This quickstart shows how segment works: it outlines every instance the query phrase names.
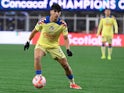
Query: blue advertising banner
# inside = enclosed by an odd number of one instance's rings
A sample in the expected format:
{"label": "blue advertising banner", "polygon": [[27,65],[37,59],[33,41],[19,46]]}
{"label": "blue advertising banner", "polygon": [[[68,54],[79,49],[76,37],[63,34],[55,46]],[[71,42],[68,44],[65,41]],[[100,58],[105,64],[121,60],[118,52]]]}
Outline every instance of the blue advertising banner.
{"label": "blue advertising banner", "polygon": [[49,10],[50,6],[54,3],[58,3],[59,5],[63,7],[63,10],[92,10],[90,11],[97,10],[102,11],[103,9],[108,8],[112,10],[119,11],[124,11],[124,0],[0,0],[0,10]]}

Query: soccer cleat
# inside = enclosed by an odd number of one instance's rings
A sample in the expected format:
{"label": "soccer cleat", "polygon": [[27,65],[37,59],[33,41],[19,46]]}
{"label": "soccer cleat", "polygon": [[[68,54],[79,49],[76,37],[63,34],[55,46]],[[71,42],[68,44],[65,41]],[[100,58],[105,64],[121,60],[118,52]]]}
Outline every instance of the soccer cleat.
{"label": "soccer cleat", "polygon": [[70,84],[70,88],[77,89],[82,89],[79,85],[75,84]]}
{"label": "soccer cleat", "polygon": [[102,56],[101,59],[106,59],[106,56]]}
{"label": "soccer cleat", "polygon": [[110,60],[111,60],[111,56],[108,56],[107,59]]}

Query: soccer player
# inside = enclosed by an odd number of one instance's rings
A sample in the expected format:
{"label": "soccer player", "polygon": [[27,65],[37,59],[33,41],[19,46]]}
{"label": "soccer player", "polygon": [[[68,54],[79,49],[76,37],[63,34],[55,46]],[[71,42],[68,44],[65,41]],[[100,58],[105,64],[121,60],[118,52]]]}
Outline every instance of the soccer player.
{"label": "soccer player", "polygon": [[66,22],[64,20],[60,19],[61,11],[62,10],[60,6],[57,4],[53,4],[51,7],[50,12],[50,16],[46,16],[45,18],[40,19],[31,33],[29,37],[29,39],[24,46],[24,50],[28,49],[30,45],[30,42],[35,35],[38,31],[42,31],[42,33],[41,33],[37,43],[34,50],[34,67],[36,71],[36,75],[42,75],[42,69],[40,61],[41,61],[42,57],[46,55],[48,53],[50,53],[53,59],[54,59],[59,62],[65,71],[67,77],[70,81],[70,88],[77,89],[83,89],[80,86],[75,83],[73,73],[71,68],[69,64],[68,63],[67,59],[61,48],[60,48],[58,40],[60,36],[60,34],[63,34],[65,42],[65,46],[67,51],[68,56],[72,56],[73,55],[70,49],[68,35],[68,31]]}
{"label": "soccer player", "polygon": [[111,10],[109,9],[105,9],[104,14],[106,15],[104,17],[100,19],[99,28],[98,26],[97,36],[100,35],[101,32],[102,40],[101,52],[102,54],[101,59],[106,59],[106,45],[105,45],[107,41],[108,45],[108,54],[107,59],[110,60],[111,60],[112,48],[112,41],[114,33],[116,33],[117,35],[118,31],[118,25],[114,16],[111,16]]}

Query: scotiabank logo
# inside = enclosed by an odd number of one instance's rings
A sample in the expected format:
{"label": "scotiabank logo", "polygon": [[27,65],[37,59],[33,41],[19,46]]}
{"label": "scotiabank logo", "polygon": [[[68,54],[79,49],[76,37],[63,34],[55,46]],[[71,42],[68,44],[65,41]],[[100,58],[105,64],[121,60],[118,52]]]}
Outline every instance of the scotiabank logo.
{"label": "scotiabank logo", "polygon": [[74,36],[76,35],[69,34],[69,38],[71,46],[72,45],[100,45],[101,43],[101,37],[100,36],[97,38],[96,38],[91,35],[82,35],[81,38],[79,34],[79,36]]}
{"label": "scotiabank logo", "polygon": [[[96,34],[89,34],[75,33],[69,33],[69,37],[68,35],[70,41],[70,45],[75,46],[100,46],[101,44],[101,37],[100,35],[97,39]],[[124,47],[124,35],[115,35],[113,39],[112,44],[113,46]],[[33,38],[32,43],[35,44],[36,44],[38,38],[40,33],[39,33]],[[64,40],[62,34],[59,41],[60,45],[64,45]]]}
{"label": "scotiabank logo", "polygon": [[[91,46],[89,45],[93,46],[97,46],[101,45],[101,36],[98,37],[98,39],[95,35],[91,34],[69,34],[70,44],[72,45],[76,45],[83,46],[81,45]],[[122,46],[122,40],[121,36],[114,36],[112,43],[113,46]]]}

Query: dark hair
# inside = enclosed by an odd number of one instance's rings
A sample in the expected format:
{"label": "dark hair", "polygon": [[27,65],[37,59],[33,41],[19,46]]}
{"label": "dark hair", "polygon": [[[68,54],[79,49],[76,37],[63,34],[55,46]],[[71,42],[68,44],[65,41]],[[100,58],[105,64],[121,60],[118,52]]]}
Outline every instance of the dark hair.
{"label": "dark hair", "polygon": [[110,8],[106,8],[103,10],[112,10]]}
{"label": "dark hair", "polygon": [[60,5],[56,3],[55,3],[51,6],[51,10],[55,10],[59,12],[63,10],[62,9]]}

